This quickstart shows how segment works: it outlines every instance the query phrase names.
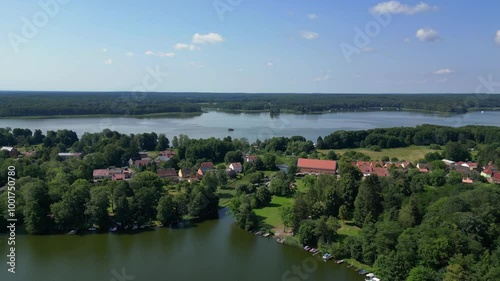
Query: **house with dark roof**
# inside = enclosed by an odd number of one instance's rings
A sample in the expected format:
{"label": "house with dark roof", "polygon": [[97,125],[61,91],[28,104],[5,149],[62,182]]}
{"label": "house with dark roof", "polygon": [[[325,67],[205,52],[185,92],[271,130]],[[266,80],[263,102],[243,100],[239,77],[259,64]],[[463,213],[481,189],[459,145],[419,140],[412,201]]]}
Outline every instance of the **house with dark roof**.
{"label": "house with dark roof", "polygon": [[297,167],[299,168],[300,173],[311,174],[319,174],[324,173],[331,174],[335,174],[337,169],[337,162],[333,160],[321,160],[313,159],[299,158],[297,163]]}
{"label": "house with dark roof", "polygon": [[178,177],[182,179],[183,178],[189,178],[191,175],[191,169],[180,169],[178,173]]}
{"label": "house with dark roof", "polygon": [[173,168],[169,168],[167,169],[158,169],[157,171],[157,175],[161,178],[167,178],[171,180],[172,181],[177,181],[179,180],[179,176],[175,169]]}
{"label": "house with dark roof", "polygon": [[254,162],[256,161],[258,156],[252,155],[245,155],[244,158],[244,162],[256,163]]}
{"label": "house with dark roof", "polygon": [[197,174],[202,176],[208,172],[213,170],[214,166],[215,165],[211,162],[202,162],[200,165],[199,170],[198,168]]}

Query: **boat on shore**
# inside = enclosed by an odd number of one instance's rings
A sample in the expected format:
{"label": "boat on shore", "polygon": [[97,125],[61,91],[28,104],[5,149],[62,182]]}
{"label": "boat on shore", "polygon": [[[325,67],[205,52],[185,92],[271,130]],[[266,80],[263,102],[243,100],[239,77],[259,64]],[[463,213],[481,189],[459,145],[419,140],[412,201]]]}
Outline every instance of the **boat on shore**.
{"label": "boat on shore", "polygon": [[76,234],[76,230],[72,230],[67,233],[69,235],[75,235]]}
{"label": "boat on shore", "polygon": [[311,248],[312,247],[306,246],[303,248],[305,251],[309,251]]}
{"label": "boat on shore", "polygon": [[327,261],[325,260],[329,260],[333,258],[331,254],[327,253],[326,253],[322,256],[323,260]]}
{"label": "boat on shore", "polygon": [[339,264],[345,263],[344,262],[344,260],[337,260],[336,263]]}

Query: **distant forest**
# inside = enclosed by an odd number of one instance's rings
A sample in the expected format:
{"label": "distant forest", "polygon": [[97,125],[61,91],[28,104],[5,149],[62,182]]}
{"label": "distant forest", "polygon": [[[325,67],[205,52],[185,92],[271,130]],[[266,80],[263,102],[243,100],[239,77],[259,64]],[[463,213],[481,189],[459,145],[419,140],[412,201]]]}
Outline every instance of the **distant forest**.
{"label": "distant forest", "polygon": [[308,94],[254,94],[232,93],[153,93],[129,92],[0,92],[0,117],[41,116],[96,115],[137,115],[171,113],[187,113],[202,112],[202,108],[216,108],[220,110],[243,111],[267,111],[273,113],[285,112],[302,113],[315,113],[332,111],[373,110],[408,110],[451,113],[465,113],[472,110],[483,110],[500,108],[500,95],[452,94]]}

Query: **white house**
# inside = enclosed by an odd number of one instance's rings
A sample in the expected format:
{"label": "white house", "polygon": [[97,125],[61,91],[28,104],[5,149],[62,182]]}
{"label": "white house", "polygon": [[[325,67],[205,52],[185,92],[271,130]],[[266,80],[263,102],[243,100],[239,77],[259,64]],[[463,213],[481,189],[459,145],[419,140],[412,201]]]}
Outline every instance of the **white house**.
{"label": "white house", "polygon": [[241,163],[237,162],[235,163],[231,163],[229,166],[230,169],[238,173],[241,173],[242,171],[242,167]]}

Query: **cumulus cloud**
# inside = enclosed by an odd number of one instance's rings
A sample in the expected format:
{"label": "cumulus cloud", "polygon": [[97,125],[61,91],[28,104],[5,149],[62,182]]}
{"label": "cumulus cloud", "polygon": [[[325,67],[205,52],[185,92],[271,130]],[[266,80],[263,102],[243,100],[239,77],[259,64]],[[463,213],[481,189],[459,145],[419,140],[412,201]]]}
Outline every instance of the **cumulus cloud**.
{"label": "cumulus cloud", "polygon": [[434,72],[434,74],[441,75],[445,74],[449,74],[453,72],[452,70],[448,68],[443,68],[445,69],[440,69]]}
{"label": "cumulus cloud", "polygon": [[496,32],[495,41],[499,46],[500,44],[500,30],[497,30]]}
{"label": "cumulus cloud", "polygon": [[303,39],[310,40],[317,39],[319,36],[319,34],[315,32],[307,31],[302,31],[301,30],[300,35]]}
{"label": "cumulus cloud", "polygon": [[369,10],[373,14],[403,14],[410,15],[423,12],[434,11],[438,10],[436,6],[431,6],[424,2],[420,2],[420,3],[414,6],[410,6],[405,4],[403,4],[398,1],[386,1],[388,2],[383,2],[376,5]]}
{"label": "cumulus cloud", "polygon": [[175,53],[169,52],[170,53],[162,52],[154,52],[150,50],[149,50],[145,52],[145,55],[153,56],[166,57],[174,57],[175,55]]}
{"label": "cumulus cloud", "polygon": [[308,14],[307,16],[310,20],[314,20],[318,18],[319,17],[315,14]]}
{"label": "cumulus cloud", "polygon": [[422,41],[431,42],[439,41],[440,40],[440,36],[438,32],[436,30],[429,28],[422,28],[416,31],[416,38]]}
{"label": "cumulus cloud", "polygon": [[104,62],[105,64],[110,65],[113,63],[112,59],[106,59]]}
{"label": "cumulus cloud", "polygon": [[195,50],[199,50],[199,48],[193,44],[178,43],[174,45],[174,49],[179,50],[189,50],[193,51]]}
{"label": "cumulus cloud", "polygon": [[214,33],[202,34],[197,33],[193,35],[192,42],[194,44],[215,44],[220,43],[224,41],[224,39],[221,35],[217,33]]}
{"label": "cumulus cloud", "polygon": [[102,51],[103,52],[107,52],[107,48],[103,48]]}

